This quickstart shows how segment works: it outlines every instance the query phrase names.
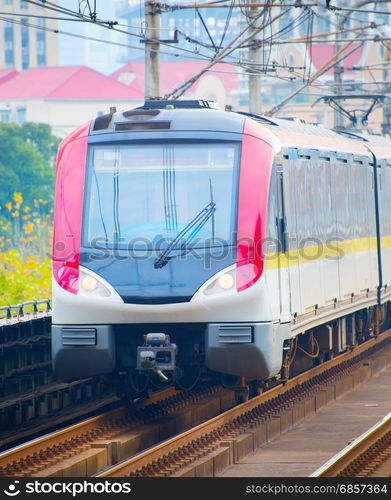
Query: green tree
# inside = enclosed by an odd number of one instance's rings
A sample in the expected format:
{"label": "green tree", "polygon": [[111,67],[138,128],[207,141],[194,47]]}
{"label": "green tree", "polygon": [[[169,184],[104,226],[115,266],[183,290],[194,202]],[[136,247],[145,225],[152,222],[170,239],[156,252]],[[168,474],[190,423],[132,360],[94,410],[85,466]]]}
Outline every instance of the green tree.
{"label": "green tree", "polygon": [[41,154],[45,160],[47,162],[54,167],[58,146],[61,140],[61,139],[53,135],[50,126],[46,124],[28,122],[21,126],[22,137],[24,137],[26,141],[37,149]]}
{"label": "green tree", "polygon": [[32,205],[35,199],[48,200],[47,211],[53,206],[54,177],[55,171],[54,165],[55,161],[55,154],[60,140],[51,133],[51,128],[45,124],[27,123],[20,126],[13,123],[0,123],[0,197],[1,215],[6,217],[8,211],[4,210],[4,205],[12,200],[13,193],[18,192],[22,193],[25,202]]}

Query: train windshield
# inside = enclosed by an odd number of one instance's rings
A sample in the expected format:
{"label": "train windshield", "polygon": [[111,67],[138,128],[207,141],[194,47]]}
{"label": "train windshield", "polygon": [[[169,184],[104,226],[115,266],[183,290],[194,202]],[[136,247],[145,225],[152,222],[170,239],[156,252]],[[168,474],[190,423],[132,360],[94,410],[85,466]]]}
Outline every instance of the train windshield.
{"label": "train windshield", "polygon": [[233,244],[236,225],[237,183],[240,143],[226,142],[195,143],[151,143],[147,144],[99,145],[91,147],[88,173],[83,231],[83,246],[88,247],[102,247],[162,250],[174,242],[174,249],[191,243],[194,248]]}

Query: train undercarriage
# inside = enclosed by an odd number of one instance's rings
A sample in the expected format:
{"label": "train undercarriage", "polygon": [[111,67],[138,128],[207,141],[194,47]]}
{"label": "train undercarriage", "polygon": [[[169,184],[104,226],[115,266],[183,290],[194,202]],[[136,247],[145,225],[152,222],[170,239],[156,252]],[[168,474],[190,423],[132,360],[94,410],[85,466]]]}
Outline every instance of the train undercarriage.
{"label": "train undercarriage", "polygon": [[[199,334],[202,325],[190,324],[187,332],[175,331],[171,338],[161,333],[143,333],[144,343],[136,349],[125,342],[126,325],[122,325],[117,335],[118,341],[118,369],[109,376],[110,383],[114,383],[119,395],[132,401],[136,398],[147,396],[149,392],[164,389],[170,386],[183,390],[190,390],[200,382],[209,380],[235,391],[237,400],[242,401],[261,393],[272,385],[282,382],[329,360],[348,350],[352,350],[358,345],[378,335],[391,325],[391,306],[387,303],[361,310],[304,332],[284,342],[281,371],[277,376],[267,380],[259,380],[223,373],[217,373],[206,368],[204,364],[205,348]],[[180,337],[185,334],[188,341],[191,336],[194,342],[181,343]],[[145,332],[151,329],[151,325],[144,326]],[[177,348],[185,345],[185,351]]]}

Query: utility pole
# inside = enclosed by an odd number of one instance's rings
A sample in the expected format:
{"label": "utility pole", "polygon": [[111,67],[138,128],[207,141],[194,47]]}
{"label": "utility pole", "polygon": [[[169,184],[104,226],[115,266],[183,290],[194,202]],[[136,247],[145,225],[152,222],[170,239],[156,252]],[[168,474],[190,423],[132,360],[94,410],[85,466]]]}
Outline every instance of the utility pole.
{"label": "utility pole", "polygon": [[[259,72],[261,61],[261,55],[260,32],[259,27],[260,27],[259,13],[259,7],[254,5],[250,9],[250,13],[252,21],[252,30],[253,34],[252,41],[254,46],[249,48],[249,59],[251,64],[250,69],[251,73],[249,77],[249,112],[256,114],[261,114],[261,74],[256,72]],[[251,0],[251,4],[256,4],[258,0]]]}
{"label": "utility pole", "polygon": [[145,20],[146,24],[145,45],[145,98],[160,98],[160,42],[160,12],[156,0],[145,0]]}
{"label": "utility pole", "polygon": [[[342,86],[344,70],[344,66],[342,61],[342,64],[336,64],[334,67],[334,95],[342,95]],[[340,42],[342,35],[340,31],[343,30],[344,25],[348,17],[341,17],[338,23],[337,29],[337,33],[336,37],[338,41],[334,44],[334,55],[338,53],[341,50],[342,46],[341,42]],[[340,129],[343,127],[344,121],[342,114],[335,109],[334,110],[334,129]]]}
{"label": "utility pole", "polygon": [[[391,134],[391,106],[388,99],[386,99],[383,105],[383,117],[382,130],[383,134]],[[383,70],[383,81],[388,83],[384,84],[384,91],[385,95],[389,95],[391,91],[391,83],[390,79],[391,75],[390,66],[386,64]],[[391,63],[391,45],[387,41],[384,59],[384,63]]]}
{"label": "utility pole", "polygon": [[[390,2],[390,0],[358,0],[352,5],[348,5],[351,10],[340,16],[338,23],[337,31],[343,30],[345,24],[348,19],[353,12],[354,14],[354,8],[358,9],[368,4],[374,4],[375,6],[378,4],[385,4]],[[335,65],[334,68],[334,79],[335,87],[334,93],[337,95],[343,92],[342,88],[344,68],[343,65]],[[334,128],[342,128],[344,123],[343,116],[336,110],[334,110]],[[334,47],[334,55],[341,49],[341,43],[338,41]],[[339,32],[337,35],[337,40],[340,40],[342,35]],[[331,2],[325,2],[329,4]]]}

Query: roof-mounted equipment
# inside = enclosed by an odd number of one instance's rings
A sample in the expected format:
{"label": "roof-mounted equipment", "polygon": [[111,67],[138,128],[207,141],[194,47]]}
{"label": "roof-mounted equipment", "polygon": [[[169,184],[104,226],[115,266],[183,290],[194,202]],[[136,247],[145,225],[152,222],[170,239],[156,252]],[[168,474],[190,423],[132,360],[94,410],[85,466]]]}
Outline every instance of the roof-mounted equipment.
{"label": "roof-mounted equipment", "polygon": [[[317,99],[312,106],[321,101],[327,104],[351,122],[351,128],[358,129],[364,128],[367,124],[369,114],[381,103],[384,101],[386,96],[381,94],[364,94],[362,95],[331,95],[323,96]],[[366,109],[358,108],[350,110],[347,109],[343,106],[343,102],[349,100],[360,100],[371,101],[370,105]]]}
{"label": "roof-mounted equipment", "polygon": [[143,109],[147,110],[152,109],[216,109],[214,101],[198,100],[163,100],[157,99],[155,100],[145,100],[144,105],[135,109]]}

